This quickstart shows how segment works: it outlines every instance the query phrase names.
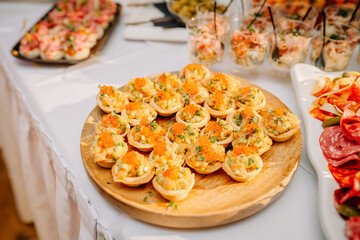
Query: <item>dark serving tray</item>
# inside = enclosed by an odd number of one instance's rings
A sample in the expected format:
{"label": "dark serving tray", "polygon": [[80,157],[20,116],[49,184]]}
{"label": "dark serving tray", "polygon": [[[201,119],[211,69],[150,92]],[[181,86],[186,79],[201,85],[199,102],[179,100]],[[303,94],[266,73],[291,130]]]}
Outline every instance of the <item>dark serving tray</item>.
{"label": "dark serving tray", "polygon": [[[104,34],[102,38],[98,39],[96,45],[92,48],[90,49],[90,53],[88,57],[84,59],[78,60],[68,60],[64,59],[56,60],[46,60],[39,58],[41,57],[33,58],[27,58],[21,55],[19,51],[20,43],[21,38],[12,49],[11,54],[15,57],[24,60],[30,61],[38,63],[49,64],[75,64],[84,61],[88,59],[97,53],[103,45],[108,37],[110,33],[118,21],[120,16],[122,7],[120,3],[116,3],[117,6],[113,21],[109,23],[109,26],[104,30]],[[45,18],[56,6],[56,3],[35,25],[30,28],[31,29],[41,20]]]}

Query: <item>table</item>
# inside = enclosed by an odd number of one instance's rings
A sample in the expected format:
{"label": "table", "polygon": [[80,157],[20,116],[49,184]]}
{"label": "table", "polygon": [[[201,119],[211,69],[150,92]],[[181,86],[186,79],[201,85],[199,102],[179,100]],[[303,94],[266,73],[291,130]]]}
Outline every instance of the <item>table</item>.
{"label": "table", "polygon": [[[149,75],[166,71],[177,71],[189,63],[186,44],[143,41],[127,41],[121,36],[125,26],[122,19],[100,52],[90,60],[73,66],[43,66],[15,59],[10,54],[10,49],[21,36],[22,20],[26,17],[30,26],[51,7],[51,3],[38,3],[0,2],[0,9],[0,102],[0,144],[4,153],[16,200],[17,209],[23,222],[33,222],[41,239],[127,239],[136,240],[169,239],[173,240],[192,239],[217,239],[221,238],[234,239],[325,239],[318,219],[317,186],[316,175],[308,159],[305,142],[299,167],[287,188],[279,198],[269,206],[257,214],[241,221],[216,228],[184,230],[164,228],[144,223],[131,218],[104,198],[101,192],[88,176],[81,161],[79,143],[82,126],[89,113],[96,105],[95,98],[99,84],[121,86],[134,77]],[[280,75],[272,69],[268,62],[264,63],[257,72],[245,75],[240,73],[228,58],[223,63],[213,66],[211,70],[234,74],[250,80],[279,97],[295,114],[301,118],[294,91],[289,75]],[[359,69],[354,54],[348,68],[354,70]],[[122,18],[127,18],[126,6]],[[300,125],[304,134],[304,125]],[[124,7],[126,1],[121,1]]]}

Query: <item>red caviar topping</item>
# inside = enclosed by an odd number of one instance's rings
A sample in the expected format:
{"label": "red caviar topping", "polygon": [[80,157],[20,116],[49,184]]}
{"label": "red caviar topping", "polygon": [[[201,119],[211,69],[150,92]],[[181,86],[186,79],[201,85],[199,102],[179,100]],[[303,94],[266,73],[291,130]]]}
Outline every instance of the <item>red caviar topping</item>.
{"label": "red caviar topping", "polygon": [[140,124],[142,126],[149,126],[150,125],[149,120],[145,117],[141,119]]}
{"label": "red caviar topping", "polygon": [[164,73],[159,77],[159,81],[163,84],[165,85],[169,83],[172,86],[170,87],[176,88],[180,85],[179,84],[176,80],[174,75],[171,74],[167,75]]}
{"label": "red caviar topping", "polygon": [[186,130],[186,125],[182,123],[175,123],[172,127],[173,133],[176,137],[177,134],[181,134],[182,133]]}
{"label": "red caviar topping", "polygon": [[248,124],[243,127],[241,131],[244,132],[248,133],[252,133],[256,132],[256,128],[258,132],[260,128],[260,126],[258,124],[254,123],[251,124]]}
{"label": "red caviar topping", "polygon": [[172,91],[167,91],[159,90],[158,95],[161,99],[166,100],[168,100],[174,96],[174,92]]}
{"label": "red caviar topping", "polygon": [[117,117],[110,114],[107,114],[102,117],[101,121],[104,125],[114,127],[119,127],[119,119]]}
{"label": "red caviar topping", "polygon": [[199,90],[199,85],[194,82],[188,81],[187,82],[183,84],[184,90],[187,94],[194,95],[198,94]]}
{"label": "red caviar topping", "polygon": [[115,144],[115,143],[110,133],[108,132],[101,132],[99,135],[98,146],[102,147],[103,148],[107,147],[110,148],[116,145]]}
{"label": "red caviar topping", "polygon": [[241,95],[245,95],[250,93],[252,89],[251,87],[243,87],[242,89],[241,87],[240,93]]}
{"label": "red caviar topping", "polygon": [[114,87],[110,86],[104,86],[106,85],[100,87],[100,94],[107,94],[109,96],[114,96]]}
{"label": "red caviar topping", "polygon": [[275,108],[275,115],[277,116],[281,116],[286,115],[287,111],[285,109],[281,108],[277,108],[276,110]]}
{"label": "red caviar topping", "polygon": [[219,157],[214,146],[210,140],[207,136],[201,136],[198,142],[198,144],[201,148],[201,154],[205,156],[208,161],[212,161],[213,162],[217,161]]}
{"label": "red caviar topping", "polygon": [[131,111],[139,109],[141,107],[141,103],[136,101],[134,102],[130,102],[130,103],[126,105],[125,109],[129,111]]}
{"label": "red caviar topping", "polygon": [[134,81],[135,87],[136,89],[140,89],[146,85],[146,80],[143,78],[135,78]]}
{"label": "red caviar topping", "polygon": [[191,116],[194,116],[197,110],[199,110],[199,107],[196,105],[191,103],[191,104],[186,105],[183,111],[186,113],[187,113]]}
{"label": "red caviar topping", "polygon": [[258,149],[256,147],[252,146],[248,147],[249,146],[239,145],[233,149],[233,153],[237,156],[242,155],[240,154],[249,155],[255,153],[253,152],[258,153]]}
{"label": "red caviar topping", "polygon": [[216,81],[218,81],[227,88],[228,87],[229,77],[229,76],[223,73],[216,73],[213,75],[213,79]]}
{"label": "red caviar topping", "polygon": [[213,101],[214,99],[215,106],[220,106],[225,104],[225,95],[218,91],[213,95]]}
{"label": "red caviar topping", "polygon": [[210,132],[215,136],[217,137],[220,136],[221,132],[222,132],[223,128],[219,122],[215,121],[210,121],[206,127],[205,126],[205,130],[209,131]]}
{"label": "red caviar topping", "polygon": [[153,154],[159,156],[160,156],[165,154],[167,149],[166,146],[166,142],[163,140],[162,140],[158,142],[154,145],[153,149],[154,147]]}
{"label": "red caviar topping", "polygon": [[142,155],[135,151],[133,151],[126,153],[121,159],[123,163],[135,166],[136,167],[140,166],[142,164],[141,161],[140,156],[142,156]]}
{"label": "red caviar topping", "polygon": [[199,72],[203,71],[203,66],[195,63],[190,63],[192,64],[188,64],[183,70],[183,75],[185,75],[187,71],[194,72],[192,71],[197,70]]}
{"label": "red caviar topping", "polygon": [[181,173],[180,166],[174,165],[168,165],[168,167],[166,171],[165,171],[163,175],[166,177],[170,178],[171,179],[177,179],[179,178]]}

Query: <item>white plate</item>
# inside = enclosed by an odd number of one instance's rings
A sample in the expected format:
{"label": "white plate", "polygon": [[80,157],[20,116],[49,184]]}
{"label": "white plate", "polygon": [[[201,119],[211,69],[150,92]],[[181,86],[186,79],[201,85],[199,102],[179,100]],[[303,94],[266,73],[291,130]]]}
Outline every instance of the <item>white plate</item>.
{"label": "white plate", "polygon": [[291,77],[296,93],[298,103],[305,123],[306,135],[306,145],[309,158],[318,176],[318,198],[320,222],[327,239],[332,239],[337,240],[346,239],[345,234],[345,222],[338,214],[334,206],[334,191],[339,188],[337,183],[328,169],[327,162],[323,156],[319,143],[319,138],[323,130],[322,122],[314,118],[309,114],[308,109],[315,97],[310,94],[318,76],[325,75],[331,78],[331,79],[342,74],[342,72],[324,72],[311,65],[305,64],[297,64],[290,70]]}

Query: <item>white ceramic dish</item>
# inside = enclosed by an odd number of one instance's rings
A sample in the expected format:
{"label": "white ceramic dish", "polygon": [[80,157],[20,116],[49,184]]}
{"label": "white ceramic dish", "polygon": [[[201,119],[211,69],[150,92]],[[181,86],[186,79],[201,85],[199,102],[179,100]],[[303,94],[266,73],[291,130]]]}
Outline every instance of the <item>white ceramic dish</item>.
{"label": "white ceramic dish", "polygon": [[331,78],[331,79],[342,74],[342,72],[324,72],[314,66],[306,64],[296,64],[291,69],[290,73],[294,88],[296,92],[297,100],[304,120],[306,132],[306,145],[309,158],[318,176],[318,194],[319,216],[321,225],[327,239],[331,239],[338,240],[347,239],[345,235],[345,222],[338,214],[334,206],[334,191],[339,188],[337,183],[328,169],[327,162],[323,156],[319,143],[319,138],[323,130],[322,122],[314,118],[309,114],[308,109],[315,97],[310,94],[318,76],[325,75]]}

